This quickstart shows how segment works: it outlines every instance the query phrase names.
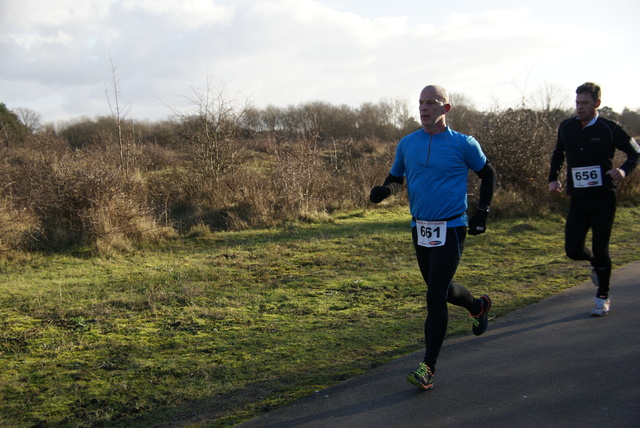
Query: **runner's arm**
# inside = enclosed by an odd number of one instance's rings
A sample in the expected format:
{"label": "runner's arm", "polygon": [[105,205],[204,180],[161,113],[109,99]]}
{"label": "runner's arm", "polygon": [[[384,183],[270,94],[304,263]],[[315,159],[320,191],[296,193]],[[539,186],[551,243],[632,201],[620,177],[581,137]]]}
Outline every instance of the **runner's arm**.
{"label": "runner's arm", "polygon": [[474,215],[469,221],[469,228],[468,233],[471,235],[477,235],[486,232],[486,223],[495,187],[495,172],[491,164],[487,161],[481,170],[476,172],[477,176],[481,179],[479,200],[477,209]]}
{"label": "runner's arm", "polygon": [[558,131],[558,139],[551,158],[550,164],[550,168],[548,180],[549,183],[556,181],[558,181],[558,177],[562,166],[565,160],[565,155],[564,146],[561,139],[560,135],[560,131]]}
{"label": "runner's arm", "polygon": [[404,182],[404,177],[397,177],[390,174],[385,180],[382,186],[375,186],[371,189],[370,198],[371,203],[378,203],[390,196],[396,193],[401,189]]}
{"label": "runner's arm", "polygon": [[626,160],[620,168],[624,171],[624,176],[627,176],[634,171],[637,167],[639,163],[640,157],[640,147],[634,138],[630,137],[625,133],[627,143],[622,146],[621,150],[626,154],[627,158]]}
{"label": "runner's arm", "polygon": [[487,212],[491,204],[492,199],[495,189],[496,180],[495,175],[495,170],[488,160],[483,167],[483,168],[476,172],[481,181],[479,193],[479,198],[478,207],[487,208]]}

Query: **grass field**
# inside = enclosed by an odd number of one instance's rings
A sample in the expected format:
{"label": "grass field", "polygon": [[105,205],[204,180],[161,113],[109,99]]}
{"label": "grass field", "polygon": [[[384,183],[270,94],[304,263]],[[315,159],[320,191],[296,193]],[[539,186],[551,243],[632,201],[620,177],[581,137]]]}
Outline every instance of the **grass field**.
{"label": "grass field", "polygon": [[[231,426],[423,347],[424,287],[411,249],[408,209],[385,207],[335,216],[320,223],[293,223],[278,229],[215,233],[203,230],[154,248],[146,248],[113,258],[95,258],[82,251],[62,254],[29,254],[0,261],[0,427]],[[589,279],[588,263],[570,262],[563,254],[563,217],[552,215],[545,218],[490,219],[488,233],[469,238],[456,279],[475,293],[489,293],[494,301],[491,316],[497,317]],[[640,259],[640,207],[626,207],[619,210],[610,249],[616,266]],[[468,314],[452,307],[449,334],[471,334]]]}

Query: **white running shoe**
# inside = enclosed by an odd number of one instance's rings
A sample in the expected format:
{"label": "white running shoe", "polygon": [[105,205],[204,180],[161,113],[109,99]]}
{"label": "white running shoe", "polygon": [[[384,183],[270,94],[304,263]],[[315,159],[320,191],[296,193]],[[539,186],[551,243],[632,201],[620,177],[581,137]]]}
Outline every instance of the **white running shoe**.
{"label": "white running shoe", "polygon": [[596,273],[596,269],[594,268],[592,268],[590,276],[591,276],[591,279],[594,286],[598,287],[599,285],[599,280]]}
{"label": "white running shoe", "polygon": [[591,316],[595,316],[599,317],[606,316],[610,309],[610,299],[604,299],[597,297],[594,299],[595,303],[593,310],[592,308]]}

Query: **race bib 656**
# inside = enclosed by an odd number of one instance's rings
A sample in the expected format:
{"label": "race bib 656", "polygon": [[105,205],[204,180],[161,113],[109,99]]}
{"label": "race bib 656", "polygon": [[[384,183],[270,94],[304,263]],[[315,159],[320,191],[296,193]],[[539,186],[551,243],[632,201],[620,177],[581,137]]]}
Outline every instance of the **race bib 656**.
{"label": "race bib 656", "polygon": [[599,165],[594,166],[580,167],[572,168],[572,174],[574,186],[576,188],[587,188],[599,186],[603,185],[602,178],[601,169]]}

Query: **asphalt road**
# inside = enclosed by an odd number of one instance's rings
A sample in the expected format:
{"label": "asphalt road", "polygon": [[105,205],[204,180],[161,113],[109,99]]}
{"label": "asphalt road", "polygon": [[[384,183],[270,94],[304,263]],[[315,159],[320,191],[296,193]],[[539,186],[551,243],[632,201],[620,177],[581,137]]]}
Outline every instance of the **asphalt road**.
{"label": "asphalt road", "polygon": [[298,401],[286,407],[272,411],[238,426],[242,428],[331,427],[534,427],[640,427],[640,261],[616,269],[612,277],[611,312],[607,317],[597,318],[589,316],[596,289],[589,281],[533,305],[512,312],[490,322],[488,331],[482,336],[465,335],[446,339],[441,352],[433,390],[423,391],[409,384],[404,378],[421,362],[423,352],[419,351]]}

